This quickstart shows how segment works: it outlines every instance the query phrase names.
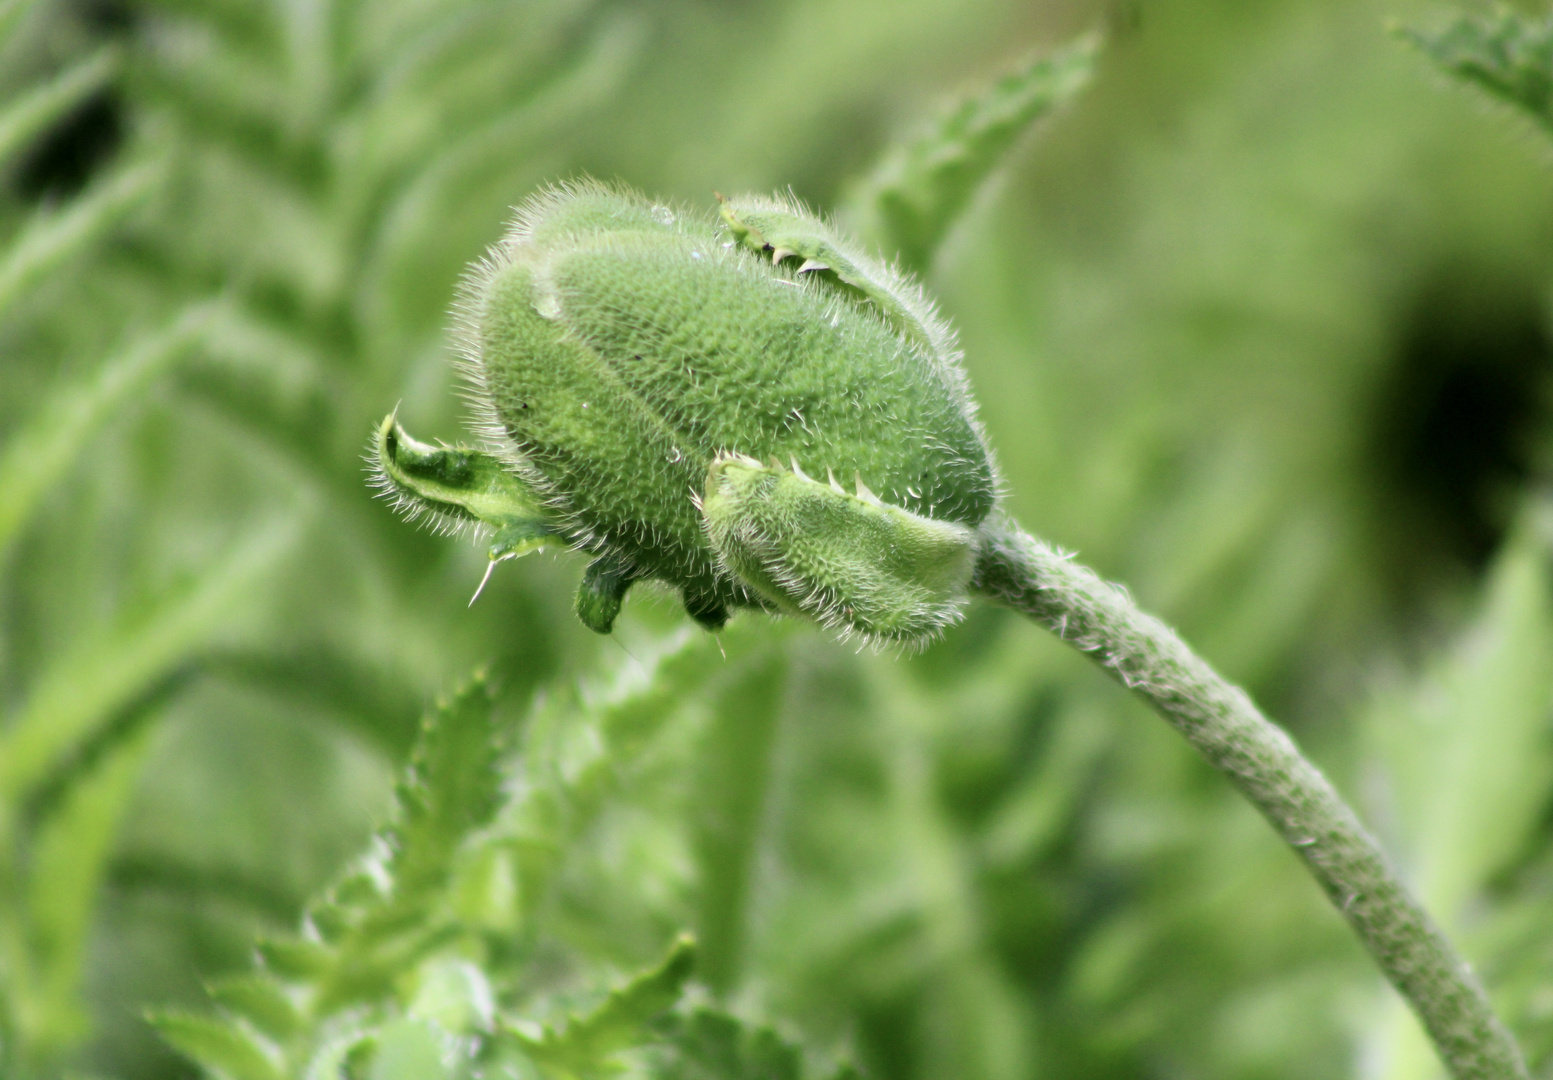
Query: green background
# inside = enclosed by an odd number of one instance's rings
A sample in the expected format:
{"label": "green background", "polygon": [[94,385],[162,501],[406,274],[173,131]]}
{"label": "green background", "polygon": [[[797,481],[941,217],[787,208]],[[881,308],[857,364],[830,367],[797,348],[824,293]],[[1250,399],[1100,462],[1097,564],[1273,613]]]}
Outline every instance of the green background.
{"label": "green background", "polygon": [[[955,225],[926,278],[956,326],[1014,515],[1128,588],[1285,723],[1357,807],[1481,972],[1536,1063],[1553,1056],[1553,202],[1553,152],[1528,123],[1453,85],[1387,30],[1449,14],[1404,0],[1141,0],[1137,3],[390,0],[62,0],[7,6],[0,103],[84,62],[102,67],[87,89],[0,162],[0,1060],[17,1075],[193,1076],[141,1019],[148,1006],[200,1003],[202,980],[249,966],[255,934],[285,932],[384,820],[421,711],[485,662],[509,716],[639,672],[685,622],[668,596],[634,593],[612,639],[592,637],[570,613],[580,559],[537,555],[502,567],[472,609],[482,551],[402,524],[368,489],[362,457],[372,426],[393,407],[417,435],[469,438],[446,343],[446,310],[462,267],[499,236],[510,207],[546,182],[589,174],[712,211],[712,191],[789,189],[816,207],[842,210],[887,147],[1024,56],[1100,27],[1108,37],[1092,85],[1023,142]],[[978,610],[920,658],[857,654],[815,631],[739,616],[738,645],[676,713],[621,748],[602,810],[565,837],[552,890],[508,929],[532,970],[623,971],[651,962],[678,929],[697,930],[711,992],[884,1079],[1431,1077],[1414,1027],[1272,832],[1166,728],[1057,643],[1000,611]],[[79,243],[39,232],[83,206],[95,214]]]}

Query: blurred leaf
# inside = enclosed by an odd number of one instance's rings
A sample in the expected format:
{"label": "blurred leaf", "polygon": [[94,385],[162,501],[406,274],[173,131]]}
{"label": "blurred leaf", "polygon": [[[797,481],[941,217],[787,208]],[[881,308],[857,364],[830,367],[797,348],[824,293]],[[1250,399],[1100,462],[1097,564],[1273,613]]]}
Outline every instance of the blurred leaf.
{"label": "blurred leaf", "polygon": [[[1484,906],[1491,882],[1525,851],[1553,802],[1553,748],[1548,735],[1553,713],[1553,507],[1533,502],[1485,580],[1479,613],[1452,650],[1426,671],[1407,697],[1387,703],[1367,719],[1371,734],[1383,750],[1395,816],[1406,822],[1405,845],[1423,901],[1448,930],[1463,931],[1474,908],[1476,923],[1492,932],[1498,905]],[[1394,1006],[1389,1027],[1377,1036],[1385,1046],[1388,1080],[1422,1080],[1436,1072],[1434,1056],[1412,1017]],[[1543,972],[1544,985],[1553,985],[1553,969]]]}
{"label": "blurred leaf", "polygon": [[1471,899],[1523,848],[1553,792],[1553,751],[1547,726],[1553,713],[1553,564],[1549,540],[1534,518],[1522,524],[1498,557],[1485,583],[1477,616],[1452,649],[1421,676],[1418,686],[1402,700],[1389,703],[1368,721],[1391,766],[1392,793],[1407,824],[1406,844],[1424,900],[1447,924],[1455,923]]}
{"label": "blurred leaf", "polygon": [[0,254],[0,314],[4,314],[29,290],[62,264],[102,239],[126,213],[146,198],[163,179],[163,169],[155,163],[130,167],[97,184],[59,209],[40,209]]}
{"label": "blurred leaf", "polygon": [[736,986],[743,961],[756,862],[763,847],[761,841],[773,766],[778,720],[783,706],[788,664],[780,642],[776,642],[747,660],[732,676],[721,681],[710,703],[711,716],[703,738],[696,785],[695,846],[700,872],[698,930],[700,976],[714,989],[725,994]]}
{"label": "blurred leaf", "polygon": [[199,339],[213,320],[214,307],[203,305],[186,311],[168,329],[138,342],[107,361],[85,381],[55,389],[49,401],[41,404],[33,415],[0,449],[0,560],[4,559],[42,497],[63,477],[98,429],[113,413],[140,394],[157,375],[179,360]]}
{"label": "blurred leaf", "polygon": [[234,602],[289,548],[296,534],[296,524],[284,518],[259,529],[189,583],[163,597],[119,627],[83,639],[36,678],[27,701],[0,731],[0,807],[13,806],[31,794],[103,727],[112,715],[180,666],[220,643]]}
{"label": "blurred leaf", "polygon": [[668,1052],[655,1055],[652,1074],[665,1080],[801,1080],[805,1073],[801,1053],[769,1028],[748,1026],[733,1016],[699,1007],[687,1015],[669,1015],[658,1027],[667,1036]]}
{"label": "blurred leaf", "polygon": [[[118,69],[117,53],[109,49],[103,49],[63,70],[46,83],[0,109],[0,164],[4,163],[48,127],[105,85]],[[0,26],[3,26],[4,13],[0,13]]]}
{"label": "blurred leaf", "polygon": [[643,752],[676,715],[698,699],[704,685],[748,662],[754,672],[762,666],[757,658],[786,628],[752,619],[733,621],[717,636],[686,628],[654,645],[654,650],[595,685],[542,699],[527,727],[519,763],[525,795],[503,810],[501,832],[514,844],[523,906],[531,914],[550,901],[566,854],[596,825]]}
{"label": "blurred leaf", "polygon": [[267,971],[280,979],[301,982],[317,980],[332,970],[334,958],[333,952],[321,942],[288,938],[269,940],[262,940],[257,943],[255,952]]}
{"label": "blurred leaf", "polygon": [[1537,21],[1505,8],[1492,15],[1462,15],[1437,32],[1402,27],[1399,32],[1448,73],[1523,111],[1545,130],[1553,135],[1553,15]]}
{"label": "blurred leaf", "polygon": [[694,939],[681,935],[658,966],[635,977],[624,986],[611,991],[600,1005],[584,1015],[570,1017],[560,1030],[547,1025],[540,1036],[535,1039],[513,1028],[503,1033],[516,1042],[528,1056],[551,1074],[569,1080],[586,1080],[608,1070],[611,1058],[618,1052],[647,1041],[647,1026],[677,1003],[696,961]]}
{"label": "blurred leaf", "polygon": [[425,1020],[402,1019],[386,1024],[375,1037],[372,1053],[370,1080],[438,1080],[460,1074],[457,1050],[449,1045],[447,1034]]}
{"label": "blurred leaf", "polygon": [[[664,1018],[656,1026],[663,1045],[650,1056],[649,1074],[660,1080],[800,1080],[814,1074],[806,1068],[802,1051],[769,1027],[748,1023],[733,1015],[699,1006],[688,1013],[675,1013]],[[860,1074],[848,1064],[831,1072],[831,1080],[861,1080]]]}
{"label": "blurred leaf", "polygon": [[296,1034],[303,1026],[303,1018],[296,1004],[278,984],[266,978],[250,975],[224,978],[212,984],[208,989],[211,998],[224,1012],[248,1022],[258,1031],[271,1038],[283,1040]]}
{"label": "blurred leaf", "polygon": [[0,46],[8,44],[7,40],[18,22],[36,0],[0,0]]}
{"label": "blurred leaf", "polygon": [[384,837],[394,854],[386,868],[394,883],[394,905],[422,907],[447,881],[452,853],[469,833],[491,819],[496,809],[500,775],[498,765],[501,743],[494,721],[491,696],[483,674],[479,674],[424,720],[416,750],[398,794],[400,819]]}
{"label": "blurred leaf", "polygon": [[897,252],[904,266],[919,273],[926,270],[947,233],[969,205],[976,192],[1001,164],[1031,125],[1079,92],[1091,77],[1101,43],[1098,37],[1090,36],[1050,56],[1035,58],[940,116],[924,134],[891,148],[851,200],[865,231],[888,252]]}
{"label": "blurred leaf", "polygon": [[[78,998],[88,937],[105,866],[123,813],[138,778],[149,738],[143,731],[119,745],[74,784],[61,805],[36,829],[27,880],[26,923],[32,957],[26,973],[29,985],[9,985],[25,1054],[45,1063],[84,1034],[88,1024],[83,1004]],[[12,980],[23,973],[12,971]]]}
{"label": "blurred leaf", "polygon": [[156,1012],[148,1017],[160,1036],[192,1060],[197,1061],[219,1080],[287,1080],[286,1071],[273,1050],[265,1046],[252,1034],[234,1023],[173,1012]]}

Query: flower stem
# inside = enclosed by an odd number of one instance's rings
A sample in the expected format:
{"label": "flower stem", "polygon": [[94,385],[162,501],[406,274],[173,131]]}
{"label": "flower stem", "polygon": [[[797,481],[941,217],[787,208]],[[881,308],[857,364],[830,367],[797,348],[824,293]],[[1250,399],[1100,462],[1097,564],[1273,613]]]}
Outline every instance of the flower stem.
{"label": "flower stem", "polygon": [[1140,610],[1125,592],[1007,521],[982,526],[986,539],[972,586],[978,593],[1027,614],[1094,659],[1126,687],[1146,700],[1259,809],[1298,855],[1419,1018],[1455,1080],[1527,1080],[1529,1073],[1519,1047],[1491,1008],[1480,982],[1390,867],[1382,851],[1320,771],[1302,755],[1287,734],[1264,716],[1245,692],[1222,678],[1164,623]]}

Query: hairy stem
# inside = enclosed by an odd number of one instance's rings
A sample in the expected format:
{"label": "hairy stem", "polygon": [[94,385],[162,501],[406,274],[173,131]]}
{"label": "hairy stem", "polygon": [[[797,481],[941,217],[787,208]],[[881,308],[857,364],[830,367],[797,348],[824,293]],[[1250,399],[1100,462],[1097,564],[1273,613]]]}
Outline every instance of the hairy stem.
{"label": "hairy stem", "polygon": [[1378,845],[1318,769],[1302,756],[1290,737],[1259,711],[1245,692],[1222,678],[1164,623],[1140,610],[1123,590],[1007,522],[982,527],[987,537],[972,586],[979,593],[1029,615],[1090,656],[1128,688],[1146,700],[1249,799],[1300,857],[1394,985],[1415,1011],[1455,1080],[1527,1080],[1529,1074],[1521,1051],[1490,1005],[1478,979],[1391,869]]}

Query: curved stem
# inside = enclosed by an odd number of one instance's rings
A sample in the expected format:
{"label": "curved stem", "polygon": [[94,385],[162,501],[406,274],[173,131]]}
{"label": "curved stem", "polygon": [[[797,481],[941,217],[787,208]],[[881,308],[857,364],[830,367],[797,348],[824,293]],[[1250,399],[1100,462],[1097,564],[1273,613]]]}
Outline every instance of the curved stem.
{"label": "curved stem", "polygon": [[1381,850],[1319,770],[1302,756],[1290,737],[1259,711],[1245,692],[1224,680],[1164,623],[1140,610],[1123,590],[1006,521],[983,526],[986,537],[973,585],[977,592],[1032,617],[1093,658],[1128,688],[1145,699],[1259,809],[1305,864],[1423,1024],[1455,1080],[1527,1080],[1529,1075],[1521,1050],[1492,1010],[1479,981],[1389,866]]}

